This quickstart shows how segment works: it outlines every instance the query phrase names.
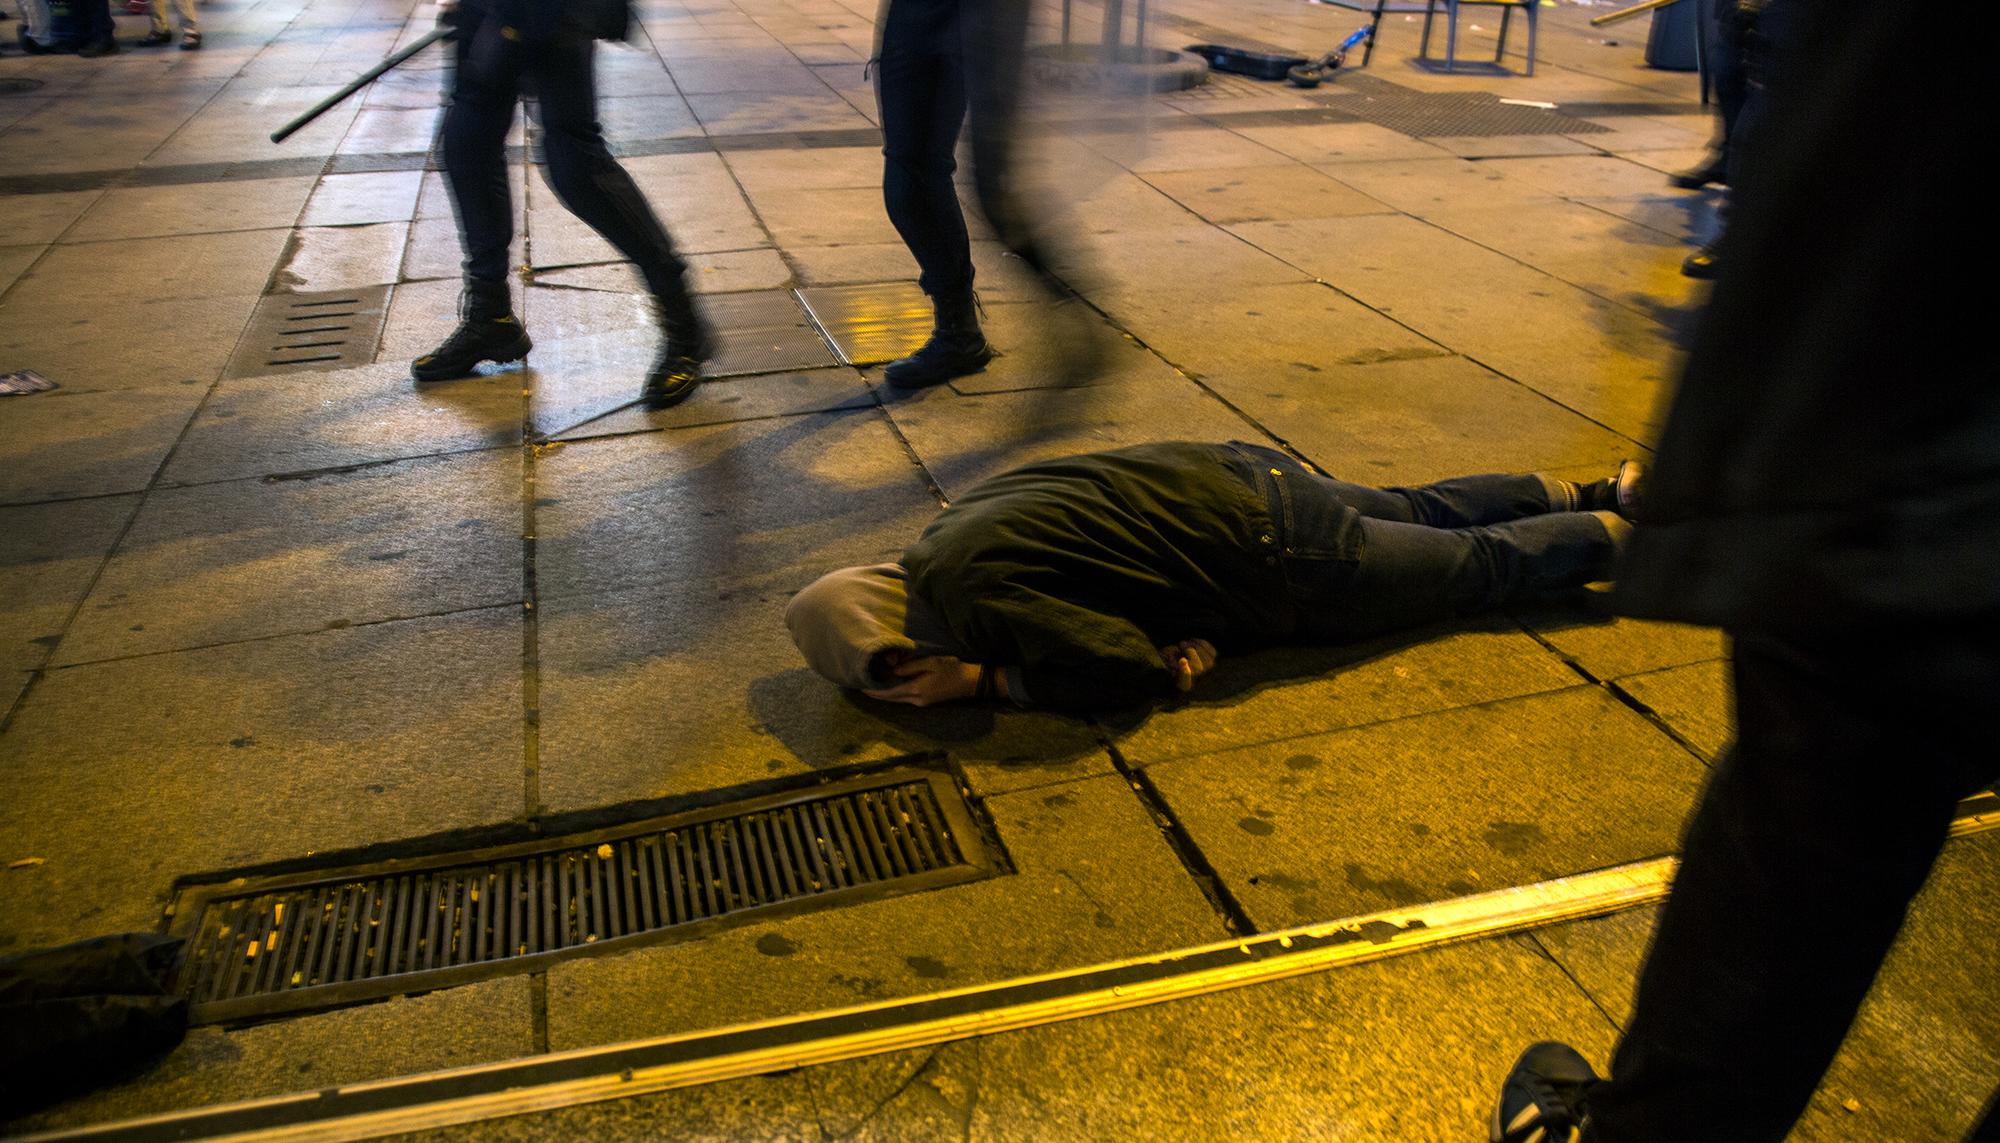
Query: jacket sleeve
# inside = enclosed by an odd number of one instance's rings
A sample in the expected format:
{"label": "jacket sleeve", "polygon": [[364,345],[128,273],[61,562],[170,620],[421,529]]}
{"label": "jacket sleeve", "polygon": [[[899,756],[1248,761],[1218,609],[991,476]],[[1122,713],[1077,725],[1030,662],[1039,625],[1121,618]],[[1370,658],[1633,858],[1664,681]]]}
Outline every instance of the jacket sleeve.
{"label": "jacket sleeve", "polygon": [[994,651],[1024,693],[1013,696],[1026,705],[1066,711],[1116,708],[1169,696],[1173,690],[1172,677],[1151,640],[1132,622],[1011,583],[977,595],[959,617],[969,629],[959,633],[970,646]]}

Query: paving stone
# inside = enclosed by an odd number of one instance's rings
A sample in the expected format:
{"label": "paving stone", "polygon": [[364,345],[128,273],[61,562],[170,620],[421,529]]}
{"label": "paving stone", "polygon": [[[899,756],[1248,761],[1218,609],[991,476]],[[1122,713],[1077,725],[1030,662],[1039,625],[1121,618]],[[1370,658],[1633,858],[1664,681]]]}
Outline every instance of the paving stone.
{"label": "paving stone", "polygon": [[1618,679],[1653,671],[1726,658],[1729,652],[1727,639],[1719,629],[1613,616],[1610,595],[1589,592],[1568,595],[1545,603],[1510,609],[1516,618],[1598,679]]}
{"label": "paving stone", "polygon": [[769,1143],[819,1143],[823,1139],[818,1110],[807,1072],[786,1072],[702,1085],[641,1097],[614,1099],[548,1111],[414,1133],[402,1137],[410,1143],[443,1143],[473,1139],[486,1143],[527,1143],[552,1138],[607,1140],[637,1140],[657,1138],[665,1132],[686,1143],[718,1143],[754,1139]]}
{"label": "paving stone", "polygon": [[1501,159],[1484,164],[1511,180],[1531,185],[1567,199],[1624,198],[1658,196],[1668,189],[1659,171],[1619,157],[1597,155]]}
{"label": "paving stone", "polygon": [[1188,440],[1225,441],[1259,435],[1240,416],[1186,382],[1165,380],[965,395],[944,387],[899,397],[885,397],[887,411],[928,472],[948,496],[959,495],[979,481],[1028,462],[1155,441]]}
{"label": "paving stone", "polygon": [[1553,193],[1528,181],[1510,177],[1507,165],[1499,162],[1474,162],[1458,158],[1439,158],[1323,164],[1315,168],[1351,187],[1398,210],[1425,218],[1440,207],[1479,207],[1496,208],[1550,199]]}
{"label": "paving stone", "polygon": [[[1261,929],[1297,925],[1536,881],[1670,852],[1703,775],[1701,763],[1599,687],[1581,686],[1316,736],[1290,739],[1149,766],[1149,773],[1201,849]],[[1567,791],[1560,800],[1547,797],[1553,784]]]}
{"label": "paving stone", "polygon": [[[1065,387],[1073,382],[1122,386],[1133,392],[1179,393],[1185,390],[1187,380],[1157,355],[1115,329],[1102,316],[1080,301],[988,304],[983,323],[986,337],[998,354],[981,372],[952,380],[952,388],[964,395]],[[1071,373],[1076,360],[1093,351],[1097,354],[1097,372],[1084,379]]]}
{"label": "paving stone", "polygon": [[1130,764],[1141,767],[1182,758],[1198,758],[1246,744],[1277,741],[1570,688],[1580,679],[1506,620],[1490,617],[1347,645],[1286,647],[1224,658],[1187,703],[1153,713],[1142,721],[1114,720],[1111,728],[1117,748]]}
{"label": "paving stone", "polygon": [[621,143],[695,137],[701,135],[701,128],[685,101],[678,93],[600,97],[597,106],[598,119],[615,152]]}
{"label": "paving stone", "polygon": [[8,675],[41,667],[137,505],[137,497],[119,496],[46,504],[0,508],[0,533],[8,538],[0,550],[0,668]]}
{"label": "paving stone", "polygon": [[1729,664],[1720,659],[1621,678],[1618,686],[1654,712],[1710,760],[1717,758],[1734,734],[1732,687]]}
{"label": "paving stone", "polygon": [[1722,223],[1720,208],[1722,195],[1696,195],[1674,192],[1646,197],[1594,198],[1577,200],[1586,205],[1674,237],[1689,247],[1703,244],[1720,234]]}
{"label": "paving stone", "polygon": [[1681,149],[1705,146],[1705,140],[1715,132],[1711,127],[1692,129],[1648,116],[1609,116],[1588,118],[1587,122],[1610,130],[1582,137],[1593,146],[1616,155],[1628,156],[1633,153],[1665,149]]}
{"label": "paving stone", "polygon": [[1203,127],[1188,129],[1164,129],[1147,132],[1118,132],[1091,136],[1088,141],[1096,150],[1131,170],[1144,173],[1203,170],[1221,168],[1282,167],[1297,162],[1291,156],[1222,128]]}
{"label": "paving stone", "polygon": [[529,979],[518,977],[479,983],[381,1003],[239,1028],[197,1027],[176,1050],[136,1079],[61,1104],[11,1126],[29,1130],[69,1127],[237,1100],[267,1097],[522,1057],[534,1052]]}
{"label": "paving stone", "polygon": [[986,802],[1017,872],[1010,876],[795,916],[725,931],[709,939],[557,964],[549,975],[549,1045],[557,1050],[936,991],[1221,939],[1225,932],[1217,916],[1183,872],[1146,810],[1120,778],[1103,777],[987,798]]}
{"label": "paving stone", "polygon": [[821,95],[827,90],[809,67],[795,61],[769,64],[698,60],[685,60],[673,64],[669,69],[679,90],[690,96],[724,93],[755,93],[759,95]]}
{"label": "paving stone", "polygon": [[157,491],[150,496],[58,651],[59,662],[74,663],[515,602],[522,596],[519,531],[520,455],[512,450],[392,464],[279,482],[241,481]]}
{"label": "paving stone", "polygon": [[1481,943],[993,1037],[983,1041],[977,1071],[951,1069],[941,1075],[977,1093],[970,1139],[1023,1140],[1056,1137],[1196,1140],[1217,1138],[1442,1139],[1474,1137],[1490,1117],[1494,1087],[1526,1044],[1561,1033],[1587,1052],[1604,1051],[1611,1029],[1555,966],[1506,942]]}
{"label": "paving stone", "polygon": [[1431,146],[1464,158],[1487,159],[1534,156],[1595,155],[1600,153],[1590,142],[1590,135],[1577,138],[1547,134],[1490,136],[1426,136],[1423,141]]}
{"label": "paving stone", "polygon": [[106,193],[101,190],[76,191],[10,195],[4,218],[0,218],[0,246],[29,245],[45,245],[54,242]]}
{"label": "paving stone", "polygon": [[520,444],[524,399],[518,374],[500,374],[421,386],[411,383],[406,365],[397,362],[336,371],[227,379],[220,383],[188,430],[163,476],[166,483],[194,484],[253,476],[317,471],[390,460]]}
{"label": "paving stone", "polygon": [[768,235],[756,219],[733,176],[718,155],[713,154],[651,156],[624,160],[626,167],[672,237],[677,250],[685,254],[747,249],[771,245]]}
{"label": "paving stone", "polygon": [[1457,475],[1490,472],[1545,472],[1581,463],[1600,476],[1637,450],[1632,442],[1463,357],[1441,356],[1392,359],[1365,365],[1332,364],[1281,378],[1204,375],[1204,382],[1267,429],[1341,479],[1381,486],[1420,483]]}
{"label": "paving stone", "polygon": [[[690,268],[686,280],[693,293],[723,293],[782,288],[791,284],[791,272],[779,250],[767,248],[688,255],[685,260]],[[613,262],[536,271],[531,279],[535,285],[626,293],[644,293],[648,288],[631,262]]]}
{"label": "paving stone", "polygon": [[[807,286],[852,284],[892,281],[914,281],[920,270],[905,245],[898,241],[829,246],[788,247],[784,253],[796,268],[800,283]],[[975,280],[980,292],[985,295],[986,281]]]}
{"label": "paving stone", "polygon": [[192,384],[103,392],[61,390],[7,399],[7,433],[0,440],[0,504],[135,491],[148,485],[203,398],[205,386]]}
{"label": "paving stone", "polygon": [[901,549],[936,506],[881,415],[866,411],[718,425],[565,445],[541,456],[536,473],[538,589],[544,603],[560,598],[661,584],[702,584],[797,566],[804,560],[824,570],[846,563],[874,562]]}
{"label": "paving stone", "polygon": [[1065,199],[1052,196],[1044,200],[1045,207],[1061,209],[1059,217],[1068,228],[1093,235],[1108,236],[1147,234],[1184,228],[1201,221],[1190,208],[1137,176],[1121,172]]}
{"label": "paving stone", "polygon": [[0,295],[4,293],[49,247],[45,245],[29,246],[0,247]]}
{"label": "paving stone", "polygon": [[[19,281],[0,314],[0,357],[10,368],[33,367],[72,395],[173,385],[184,382],[206,385],[221,372],[258,301],[257,293],[203,298],[194,304],[169,294],[141,299],[94,300],[76,295],[81,285],[48,286],[35,280],[39,267]],[[40,265],[46,265],[60,251],[90,248],[73,247],[53,249]]]}
{"label": "paving stone", "polygon": [[288,237],[286,230],[259,230],[234,233],[201,234],[86,243],[53,248],[16,286],[8,300],[10,315],[44,304],[120,308],[161,298],[171,299],[185,310],[185,302],[261,294]]}
{"label": "paving stone", "polygon": [[936,709],[905,708],[844,691],[807,669],[781,621],[790,595],[835,566],[893,560],[930,514],[919,505],[899,520],[872,527],[841,551],[804,553],[791,568],[698,580],[672,580],[620,593],[548,600],[540,607],[540,792],[549,809],[559,811],[715,789],[924,751],[949,750],[988,791],[1045,785],[1110,770],[1109,758],[1085,724],[1056,716],[968,705]]}
{"label": "paving stone", "polygon": [[301,228],[293,232],[293,240],[275,280],[284,289],[293,292],[318,292],[395,283],[400,279],[409,229],[408,223],[397,222],[357,226]]}
{"label": "paving stone", "polygon": [[314,189],[300,220],[300,225],[320,227],[353,226],[373,223],[406,222],[414,218],[423,175],[421,171],[394,171],[390,172],[336,174],[323,177]]}
{"label": "paving stone", "polygon": [[864,128],[871,125],[870,121],[839,95],[827,90],[822,95],[802,94],[725,93],[688,95],[688,102],[707,133],[711,135],[744,135],[792,131]]}
{"label": "paving stone", "polygon": [[296,222],[316,179],[310,176],[211,183],[110,189],[66,234],[64,242],[84,242],[291,227]]}
{"label": "paving stone", "polygon": [[[510,608],[253,642],[53,671],[37,684],[0,742],[17,793],[0,804],[0,833],[13,853],[47,858],[31,875],[0,878],[0,929],[16,948],[58,943],[95,933],[154,929],[175,877],[509,820],[521,815],[520,611]],[[87,824],[79,824],[76,807],[88,807]]]}
{"label": "paving stone", "polygon": [[1390,209],[1382,203],[1302,164],[1279,167],[1262,166],[1148,174],[1146,181],[1210,222],[1227,223],[1275,219],[1345,216],[1384,213]]}
{"label": "paving stone", "polygon": [[1362,364],[1447,354],[1438,344],[1319,283],[1304,282],[1269,286],[1250,285],[1199,301],[1171,295],[1143,294],[1116,297],[1108,306],[1121,325],[1175,364],[1204,380],[1212,377],[1247,382],[1266,392],[1275,385],[1310,381],[1316,372],[1340,364]]}
{"label": "paving stone", "polygon": [[782,247],[898,242],[898,235],[884,211],[880,186],[845,188],[768,189],[752,193],[752,202],[775,242]]}
{"label": "paving stone", "polygon": [[873,189],[876,193],[876,213],[883,213],[880,196],[885,162],[880,147],[833,147],[805,149],[733,150],[723,152],[722,157],[734,176],[753,197],[771,192],[837,189]]}
{"label": "paving stone", "polygon": [[365,108],[356,114],[349,130],[336,151],[342,154],[365,154],[383,152],[429,152],[436,137],[442,117],[440,108],[433,107],[421,109]]}
{"label": "paving stone", "polygon": [[629,401],[616,409],[550,435],[569,440],[618,435],[655,429],[679,428],[871,407],[877,403],[868,386],[855,371],[847,367],[706,380],[694,398],[664,410],[653,410]]}
{"label": "paving stone", "polygon": [[1701,284],[1681,274],[1681,263],[1689,252],[1686,242],[1623,217],[1579,203],[1549,202],[1490,209],[1443,209],[1426,216],[1431,222],[1599,296],[1625,303],[1642,311],[1688,306]]}
{"label": "paving stone", "polygon": [[1114,243],[1099,240],[1087,245],[1078,253],[1091,259],[1090,281],[1083,292],[1116,314],[1119,301],[1142,297],[1183,300],[1193,298],[1209,301],[1245,287],[1307,281],[1309,275],[1252,244],[1208,225],[1198,225],[1153,232],[1143,241]]}
{"label": "paving stone", "polygon": [[1323,163],[1341,161],[1434,158],[1449,153],[1438,147],[1371,123],[1325,123],[1299,126],[1242,127],[1239,133],[1253,141],[1307,163]]}
{"label": "paving stone", "polygon": [[[1312,272],[1363,303],[1637,441],[1654,439],[1661,397],[1673,369],[1671,353],[1659,324],[1497,253],[1414,219],[1369,217],[1239,224],[1231,232]],[[1480,297],[1509,297],[1506,308],[1478,305]],[[1455,283],[1454,290],[1438,290],[1439,280]]]}

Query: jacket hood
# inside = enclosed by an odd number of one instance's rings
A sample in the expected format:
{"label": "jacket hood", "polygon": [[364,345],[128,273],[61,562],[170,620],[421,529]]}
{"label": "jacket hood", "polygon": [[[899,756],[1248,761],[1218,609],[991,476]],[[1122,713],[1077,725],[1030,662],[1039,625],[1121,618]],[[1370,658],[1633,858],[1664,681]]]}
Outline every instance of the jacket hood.
{"label": "jacket hood", "polygon": [[886,685],[890,681],[870,673],[876,657],[885,651],[898,650],[925,653],[961,654],[933,612],[911,593],[907,571],[897,563],[843,568],[826,574],[794,596],[785,609],[784,619],[794,641],[813,670],[839,685],[863,690]]}

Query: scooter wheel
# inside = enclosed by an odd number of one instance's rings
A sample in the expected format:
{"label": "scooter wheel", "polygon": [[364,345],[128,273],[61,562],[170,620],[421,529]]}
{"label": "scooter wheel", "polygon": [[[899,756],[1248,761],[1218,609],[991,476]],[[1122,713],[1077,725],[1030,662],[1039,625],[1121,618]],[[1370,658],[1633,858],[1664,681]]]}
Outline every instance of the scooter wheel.
{"label": "scooter wheel", "polygon": [[1290,84],[1303,88],[1313,88],[1319,86],[1324,78],[1325,73],[1321,67],[1313,65],[1296,65],[1288,70],[1287,79]]}

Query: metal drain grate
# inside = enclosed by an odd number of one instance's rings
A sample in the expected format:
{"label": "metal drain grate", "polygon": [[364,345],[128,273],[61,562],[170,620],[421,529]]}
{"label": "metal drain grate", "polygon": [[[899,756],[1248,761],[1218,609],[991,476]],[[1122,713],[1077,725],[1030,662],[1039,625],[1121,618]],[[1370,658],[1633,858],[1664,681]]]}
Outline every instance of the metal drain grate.
{"label": "metal drain grate", "polygon": [[879,364],[907,356],[926,342],[934,323],[931,303],[913,281],[844,286],[800,288],[797,293],[813,322],[835,349],[844,364],[856,366]]}
{"label": "metal drain grate", "polygon": [[489,850],[183,888],[174,906],[172,931],[189,939],[180,981],[198,1024],[266,1017],[529,971],[557,958],[618,950],[786,912],[960,883],[995,875],[1003,868],[949,772],[901,765],[892,770],[800,791],[592,832]]}
{"label": "metal drain grate", "polygon": [[261,300],[228,366],[225,376],[246,377],[314,370],[329,370],[368,364],[374,358],[386,317],[389,286],[372,286],[349,290],[315,293],[275,294]]}
{"label": "metal drain grate", "polygon": [[720,350],[704,369],[705,376],[718,377],[793,371],[837,365],[833,352],[789,289],[708,295],[700,301],[717,334]]}

